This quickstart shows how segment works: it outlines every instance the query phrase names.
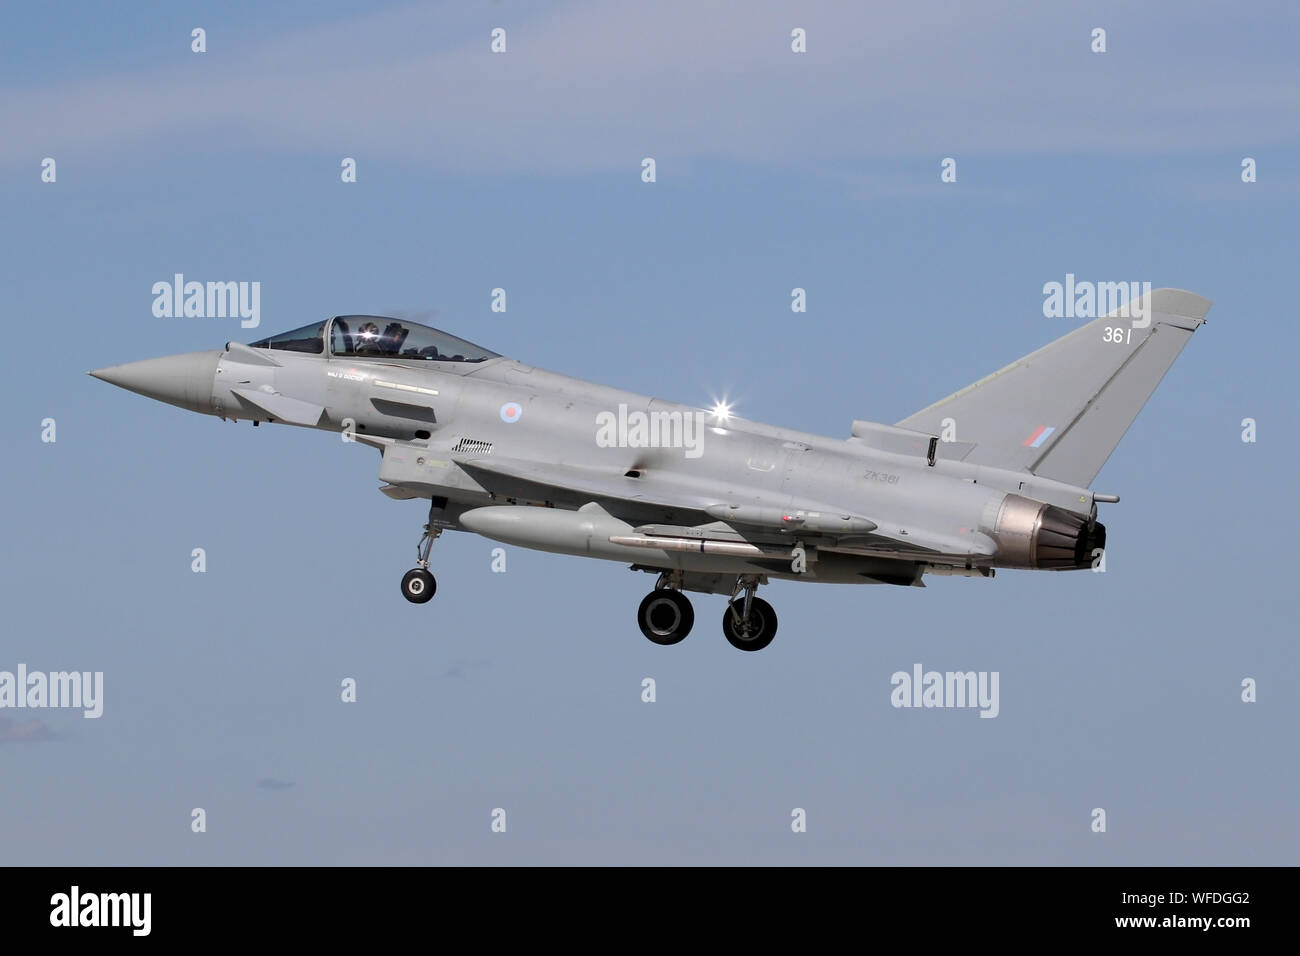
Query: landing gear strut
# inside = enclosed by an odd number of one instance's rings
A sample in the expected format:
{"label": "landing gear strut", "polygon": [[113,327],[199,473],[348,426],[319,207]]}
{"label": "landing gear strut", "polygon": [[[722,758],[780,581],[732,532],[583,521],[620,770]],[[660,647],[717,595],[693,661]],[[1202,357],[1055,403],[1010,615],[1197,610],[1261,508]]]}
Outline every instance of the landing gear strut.
{"label": "landing gear strut", "polygon": [[[732,646],[745,651],[757,651],[766,648],[774,638],[777,628],[777,618],[774,610],[768,602],[754,595],[759,582],[755,576],[739,576],[722,621],[724,634]],[[742,589],[745,593],[743,599],[736,598]]]}
{"label": "landing gear strut", "polygon": [[680,571],[676,581],[671,573],[665,572],[660,577],[655,589],[642,600],[637,615],[638,623],[644,636],[658,645],[671,645],[680,642],[689,634],[694,622],[694,611],[688,598],[678,589],[680,585]]}
{"label": "landing gear strut", "polygon": [[434,543],[443,530],[435,525],[434,512],[446,507],[446,499],[433,498],[431,502],[428,522],[424,526],[423,534],[417,546],[417,567],[407,572],[402,578],[401,589],[403,596],[412,603],[420,604],[428,602],[436,593],[436,579],[428,569],[429,557]]}

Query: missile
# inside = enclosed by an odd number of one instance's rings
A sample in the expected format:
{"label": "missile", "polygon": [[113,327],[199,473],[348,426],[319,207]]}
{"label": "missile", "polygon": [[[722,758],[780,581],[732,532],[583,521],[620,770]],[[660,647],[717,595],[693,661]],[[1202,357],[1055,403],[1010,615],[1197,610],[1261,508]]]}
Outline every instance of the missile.
{"label": "missile", "polygon": [[763,527],[779,528],[784,530],[839,534],[854,533],[865,534],[875,530],[878,526],[875,522],[863,517],[832,509],[822,510],[790,509],[786,510],[762,506],[715,504],[704,509],[709,516],[720,520]]}
{"label": "missile", "polygon": [[635,534],[611,536],[611,543],[629,547],[748,558],[781,559],[790,560],[793,556],[791,547],[761,546],[743,542],[696,538],[668,537]]}

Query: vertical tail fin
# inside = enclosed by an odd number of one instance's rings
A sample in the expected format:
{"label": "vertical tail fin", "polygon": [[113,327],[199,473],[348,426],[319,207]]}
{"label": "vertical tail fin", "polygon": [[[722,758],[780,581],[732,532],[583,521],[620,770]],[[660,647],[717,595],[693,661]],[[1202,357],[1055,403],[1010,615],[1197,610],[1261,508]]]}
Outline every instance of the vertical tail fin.
{"label": "vertical tail fin", "polygon": [[902,427],[937,435],[943,433],[946,419],[953,420],[958,441],[975,443],[964,459],[973,463],[1026,471],[1082,487],[1089,486],[1194,331],[1204,322],[1212,302],[1184,290],[1161,288],[1143,296],[1133,313],[1145,319],[1122,317],[1118,311],[1080,327],[1040,349],[898,423]]}

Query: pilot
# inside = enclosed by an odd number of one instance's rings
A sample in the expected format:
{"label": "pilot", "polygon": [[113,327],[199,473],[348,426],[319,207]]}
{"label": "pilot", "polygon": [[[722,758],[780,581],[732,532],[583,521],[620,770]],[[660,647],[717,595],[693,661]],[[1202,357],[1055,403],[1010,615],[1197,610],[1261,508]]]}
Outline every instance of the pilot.
{"label": "pilot", "polygon": [[384,329],[381,348],[385,355],[398,355],[402,345],[410,331],[398,322],[392,322]]}
{"label": "pilot", "polygon": [[381,354],[381,348],[380,331],[376,323],[367,320],[358,330],[356,338],[356,355],[376,355]]}

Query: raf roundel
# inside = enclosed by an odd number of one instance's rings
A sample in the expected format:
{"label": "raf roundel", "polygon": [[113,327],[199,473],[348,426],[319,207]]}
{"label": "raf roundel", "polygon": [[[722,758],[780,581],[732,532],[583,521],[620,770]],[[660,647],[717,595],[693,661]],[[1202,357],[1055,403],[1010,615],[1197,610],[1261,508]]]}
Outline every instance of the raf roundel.
{"label": "raf roundel", "polygon": [[503,421],[507,423],[512,424],[518,421],[522,414],[522,408],[518,403],[510,402],[502,406],[500,410],[500,416]]}

